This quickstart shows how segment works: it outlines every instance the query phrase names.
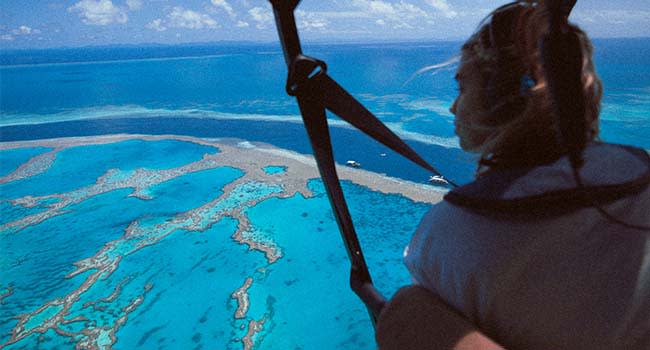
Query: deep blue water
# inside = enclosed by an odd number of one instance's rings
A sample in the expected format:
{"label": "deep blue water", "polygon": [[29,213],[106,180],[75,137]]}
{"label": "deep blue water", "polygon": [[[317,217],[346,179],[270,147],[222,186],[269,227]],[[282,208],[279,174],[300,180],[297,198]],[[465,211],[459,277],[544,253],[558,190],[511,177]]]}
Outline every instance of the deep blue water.
{"label": "deep blue water", "polygon": [[[296,103],[284,93],[286,68],[279,46],[274,44],[169,46],[0,51],[0,140],[40,138],[46,136],[30,124],[95,119],[95,124],[54,124],[46,126],[48,135],[102,134],[127,129],[129,122],[115,120],[129,118],[152,118],[145,131],[156,134],[160,128],[192,135],[203,134],[201,130],[191,130],[197,124],[203,129],[208,125],[212,135],[218,135],[220,129],[233,129],[222,119],[239,120],[301,121]],[[453,119],[448,109],[456,95],[456,86],[452,78],[455,67],[439,71],[434,75],[424,74],[409,80],[413,73],[424,66],[442,62],[457,54],[460,42],[424,42],[387,44],[305,45],[304,52],[327,61],[330,74],[394,130],[414,144],[438,145],[448,149],[457,148],[457,141],[453,132]],[[650,39],[596,39],[594,43],[597,68],[605,87],[602,120],[602,136],[604,140],[650,148],[650,125],[647,121],[650,102]],[[279,122],[270,130],[250,130],[241,138],[266,139],[270,133],[292,137],[297,129]],[[465,167],[457,173],[447,174],[463,181],[471,178],[473,167]],[[210,119],[212,123],[189,121],[187,127],[180,129],[176,118]],[[458,157],[441,151],[442,160]],[[371,159],[360,159],[360,163],[373,163]],[[141,126],[143,121],[133,121]],[[24,127],[7,128],[11,125]]]}
{"label": "deep blue water", "polygon": [[[303,126],[297,123],[265,121],[199,119],[195,118],[162,118],[103,119],[87,120],[24,126],[9,126],[2,128],[2,137],[6,140],[28,140],[34,138],[52,138],[72,136],[89,136],[116,133],[147,134],[178,134],[202,137],[229,137],[269,143],[281,148],[293,150],[305,154],[311,153],[311,147]],[[425,182],[428,178],[428,172],[411,163],[382,145],[357,131],[346,128],[332,128],[331,135],[336,160],[341,164],[350,159],[356,159],[362,163],[364,169],[417,182]],[[407,142],[428,161],[445,174],[454,174],[453,179],[462,182],[472,181],[475,158],[457,148],[447,148],[440,145],[409,141]],[[352,143],[356,147],[349,147]]]}

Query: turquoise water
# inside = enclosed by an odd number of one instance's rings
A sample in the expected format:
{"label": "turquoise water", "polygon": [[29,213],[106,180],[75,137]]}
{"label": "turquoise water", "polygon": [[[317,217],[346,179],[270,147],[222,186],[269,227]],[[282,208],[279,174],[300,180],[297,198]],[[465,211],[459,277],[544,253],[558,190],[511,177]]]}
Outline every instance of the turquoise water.
{"label": "turquoise water", "polygon": [[[249,211],[249,217],[257,223],[256,228],[273,237],[287,256],[272,266],[262,284],[251,290],[251,295],[271,302],[274,315],[274,330],[264,338],[265,349],[317,349],[374,349],[374,334],[364,306],[348,289],[349,263],[333,217],[326,203],[327,199],[320,181],[312,181],[309,186],[317,193],[314,199],[306,199],[299,195],[286,199],[271,199],[256,206]],[[408,273],[401,263],[401,253],[427,206],[414,203],[396,195],[384,195],[344,181],[343,188],[350,201],[350,207],[367,260],[377,286],[385,295],[391,295],[397,287],[410,283]],[[252,311],[260,315],[269,311],[269,307],[260,304]]]}
{"label": "turquoise water", "polygon": [[[63,150],[57,154],[57,158],[47,175],[43,174],[37,175],[24,180],[0,185],[0,192],[3,198],[15,198],[27,195],[38,195],[67,192],[80,187],[93,184],[101,176],[105,174],[108,170],[117,166],[123,171],[133,170],[137,168],[144,168],[156,170],[174,168],[187,162],[199,160],[207,153],[213,154],[218,152],[216,148],[193,144],[177,147],[182,143],[172,140],[155,143],[153,147],[143,147],[145,141],[134,140],[101,145],[92,145],[82,149],[73,148]],[[120,163],[113,163],[106,160],[119,159]],[[11,159],[12,154],[6,154],[7,159]]]}
{"label": "turquoise water", "polygon": [[[273,197],[282,193],[282,188],[247,179],[245,171],[225,166],[182,174],[149,187],[146,199],[134,197],[132,188],[120,188],[83,198],[65,207],[62,213],[15,231],[6,231],[0,235],[0,291],[12,290],[4,299],[0,319],[0,334],[9,334],[21,321],[14,316],[29,315],[23,325],[26,332],[65,312],[64,318],[53,322],[56,328],[74,336],[63,336],[49,327],[15,341],[3,335],[2,343],[11,342],[7,349],[72,347],[82,340],[111,345],[113,349],[152,348],[198,348],[241,349],[251,320],[264,320],[262,329],[252,338],[260,349],[313,348],[374,349],[372,329],[363,306],[348,289],[348,261],[321,182],[313,179],[308,184],[312,197],[295,194],[287,198]],[[363,245],[368,247],[367,259],[379,287],[388,295],[410,280],[400,261],[402,249],[427,205],[414,203],[397,195],[384,195],[345,181],[343,185]],[[85,174],[79,188],[111,167],[130,174],[138,166],[156,167],[159,173],[197,161],[204,151],[216,149],[180,141],[139,141],[65,148],[50,167],[37,176],[41,183],[56,182],[67,175],[60,163],[72,159],[92,159],[95,172]],[[250,223],[246,237],[273,247],[279,252],[279,260],[270,262],[262,251],[252,250],[233,239],[240,219],[223,213],[238,208]],[[231,296],[248,278],[253,280],[248,292],[250,307],[244,318],[235,318],[238,302]],[[142,154],[173,148],[152,160],[135,161],[132,153],[120,150],[134,143]],[[70,181],[62,185],[39,187],[41,195],[52,196],[62,189],[74,194],[81,191]],[[3,218],[3,223],[32,215],[33,211],[19,211]],[[100,259],[92,268],[75,275],[77,269],[94,257]],[[280,176],[288,170],[283,166],[264,167],[274,176]],[[199,227],[191,228],[188,213],[199,214]],[[16,163],[23,153],[6,151],[5,156]],[[42,201],[40,213],[57,201]],[[91,339],[81,334],[93,329],[98,335]],[[15,188],[34,179],[15,180]],[[80,292],[69,305],[60,302]],[[115,271],[102,270],[117,260]],[[3,201],[6,208],[20,208]]]}
{"label": "turquoise water", "polygon": [[281,174],[286,172],[286,167],[282,166],[268,166],[262,169],[269,174]]}

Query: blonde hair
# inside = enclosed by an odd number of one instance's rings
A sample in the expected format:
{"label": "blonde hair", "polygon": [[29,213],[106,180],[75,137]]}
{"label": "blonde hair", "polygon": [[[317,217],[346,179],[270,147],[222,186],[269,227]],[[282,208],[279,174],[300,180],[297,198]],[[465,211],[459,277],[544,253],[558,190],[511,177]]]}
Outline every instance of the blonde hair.
{"label": "blonde hair", "polygon": [[[509,44],[496,48],[489,44],[492,23],[484,24],[462,47],[463,63],[475,65],[480,73],[481,84],[484,88],[488,111],[493,115],[489,118],[474,118],[469,121],[474,131],[483,135],[482,142],[470,150],[481,155],[480,170],[483,165],[488,167],[526,165],[545,163],[556,159],[563,154],[563,147],[559,142],[552,109],[552,102],[544,75],[539,46],[540,39],[548,32],[548,13],[536,1],[534,6],[522,6],[515,16],[509,28],[512,32],[507,33]],[[581,76],[585,106],[585,120],[587,127],[587,141],[593,140],[598,136],[600,104],[602,93],[602,84],[596,73],[592,58],[593,48],[586,34],[575,25],[569,25],[569,29],[578,35],[583,59]],[[531,86],[524,86],[527,81]],[[527,5],[533,2],[522,2]]]}

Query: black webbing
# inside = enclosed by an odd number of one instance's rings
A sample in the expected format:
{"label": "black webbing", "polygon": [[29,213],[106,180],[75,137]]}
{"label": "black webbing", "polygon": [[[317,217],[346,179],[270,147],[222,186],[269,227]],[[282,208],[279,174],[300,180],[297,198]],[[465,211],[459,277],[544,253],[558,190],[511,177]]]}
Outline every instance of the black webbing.
{"label": "black webbing", "polygon": [[[269,0],[273,7],[277,27],[289,73],[286,88],[288,94],[297,98],[303,119],[312,147],[319,171],[322,178],[340,231],[351,262],[350,284],[353,290],[365,303],[374,324],[384,303],[384,299],[372,286],[372,282],[337,175],[325,111],[328,109],[349,123],[383,144],[417,164],[437,175],[441,175],[396,135],[330,77],[326,73],[326,64],[322,61],[303,55],[295,22],[294,11],[300,0]],[[452,186],[456,185],[449,181]]]}
{"label": "black webbing", "polygon": [[547,0],[547,10],[549,14],[549,33],[541,40],[541,53],[545,76],[548,83],[557,128],[561,143],[564,147],[574,168],[579,169],[582,165],[582,154],[587,142],[587,130],[585,114],[585,103],[582,85],[582,71],[583,59],[580,39],[576,33],[569,28],[568,19],[570,13],[577,0]]}

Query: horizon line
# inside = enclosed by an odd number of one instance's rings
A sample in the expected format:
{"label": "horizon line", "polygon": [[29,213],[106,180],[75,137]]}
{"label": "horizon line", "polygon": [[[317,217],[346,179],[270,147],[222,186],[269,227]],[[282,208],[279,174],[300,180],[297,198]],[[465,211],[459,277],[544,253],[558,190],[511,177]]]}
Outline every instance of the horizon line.
{"label": "horizon line", "polygon": [[[139,47],[172,47],[195,46],[224,45],[267,45],[280,43],[278,38],[273,40],[228,40],[202,41],[175,43],[144,42],[140,43],[91,44],[87,45],[72,46],[30,47],[25,47],[7,48],[0,46],[0,52],[39,50],[54,50],[77,49],[109,48],[130,47],[134,48]],[[384,39],[380,38],[376,39],[361,38],[357,39],[338,40],[334,39],[303,39],[302,45],[316,44],[339,45],[362,44],[388,44],[411,43],[452,43],[461,42],[467,38],[398,38]],[[650,36],[623,36],[619,37],[591,37],[591,40],[635,40],[650,39]]]}

